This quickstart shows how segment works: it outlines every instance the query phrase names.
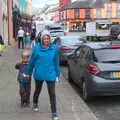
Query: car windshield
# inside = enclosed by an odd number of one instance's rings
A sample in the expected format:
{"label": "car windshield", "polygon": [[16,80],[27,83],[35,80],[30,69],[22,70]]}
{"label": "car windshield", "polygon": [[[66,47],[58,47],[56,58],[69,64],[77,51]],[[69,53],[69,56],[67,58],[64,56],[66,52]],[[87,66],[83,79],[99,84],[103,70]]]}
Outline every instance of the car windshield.
{"label": "car windshield", "polygon": [[61,38],[61,41],[62,45],[74,45],[83,43],[83,41],[86,41],[82,38],[78,37],[65,37]]}
{"label": "car windshield", "polygon": [[51,26],[50,30],[61,30],[61,27],[54,27],[52,28]]}
{"label": "car windshield", "polygon": [[118,61],[120,62],[120,49],[102,49],[98,50],[95,50],[95,56],[99,62],[105,62]]}

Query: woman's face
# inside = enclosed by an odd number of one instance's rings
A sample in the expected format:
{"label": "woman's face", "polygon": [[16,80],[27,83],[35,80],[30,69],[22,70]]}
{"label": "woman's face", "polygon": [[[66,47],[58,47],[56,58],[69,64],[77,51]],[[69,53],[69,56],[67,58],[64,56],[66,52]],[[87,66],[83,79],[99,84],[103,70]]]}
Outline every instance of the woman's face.
{"label": "woman's face", "polygon": [[43,45],[48,46],[50,42],[50,36],[46,35],[43,37]]}

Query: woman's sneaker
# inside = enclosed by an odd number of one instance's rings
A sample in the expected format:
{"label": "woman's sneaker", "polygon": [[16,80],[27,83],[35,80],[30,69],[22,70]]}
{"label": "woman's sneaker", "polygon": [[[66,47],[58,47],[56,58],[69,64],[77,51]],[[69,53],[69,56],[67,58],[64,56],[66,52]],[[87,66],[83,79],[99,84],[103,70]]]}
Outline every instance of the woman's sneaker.
{"label": "woman's sneaker", "polygon": [[52,116],[52,120],[60,120],[57,113],[53,113]]}
{"label": "woman's sneaker", "polygon": [[39,110],[39,106],[36,104],[34,104],[33,107],[33,111],[38,112]]}

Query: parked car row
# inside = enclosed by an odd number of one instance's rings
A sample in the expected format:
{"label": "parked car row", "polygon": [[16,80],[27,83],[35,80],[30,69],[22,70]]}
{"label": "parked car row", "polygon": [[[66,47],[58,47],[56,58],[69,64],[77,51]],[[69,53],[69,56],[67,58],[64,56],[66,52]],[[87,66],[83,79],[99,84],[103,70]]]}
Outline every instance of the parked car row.
{"label": "parked car row", "polygon": [[54,42],[56,44],[57,44],[60,49],[60,58],[61,62],[63,62],[67,61],[68,73],[68,78],[69,82],[74,82],[79,86],[82,91],[83,98],[85,101],[89,101],[90,100],[95,96],[103,96],[120,95],[120,44],[112,43],[107,41],[105,42],[88,42],[85,37],[75,36],[60,36],[62,37],[57,37]]}

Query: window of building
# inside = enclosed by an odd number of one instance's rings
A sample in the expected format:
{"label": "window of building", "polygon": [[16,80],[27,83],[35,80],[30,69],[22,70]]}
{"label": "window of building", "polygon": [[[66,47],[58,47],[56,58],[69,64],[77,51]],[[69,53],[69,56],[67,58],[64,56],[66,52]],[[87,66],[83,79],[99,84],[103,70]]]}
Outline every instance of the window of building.
{"label": "window of building", "polygon": [[96,18],[101,18],[101,9],[97,9],[96,12]]}
{"label": "window of building", "polygon": [[112,18],[112,12],[107,11],[109,12],[107,12],[107,17],[110,18]]}
{"label": "window of building", "polygon": [[90,18],[90,9],[86,9],[85,17],[88,18]]}
{"label": "window of building", "polygon": [[107,11],[112,11],[112,4],[110,3],[108,4],[107,5]]}
{"label": "window of building", "polygon": [[120,10],[120,3],[118,4],[117,5],[117,10]]}
{"label": "window of building", "polygon": [[74,14],[75,18],[79,18],[80,13],[79,15],[79,9],[74,9]]}
{"label": "window of building", "polygon": [[120,18],[120,11],[117,12],[117,17]]}

